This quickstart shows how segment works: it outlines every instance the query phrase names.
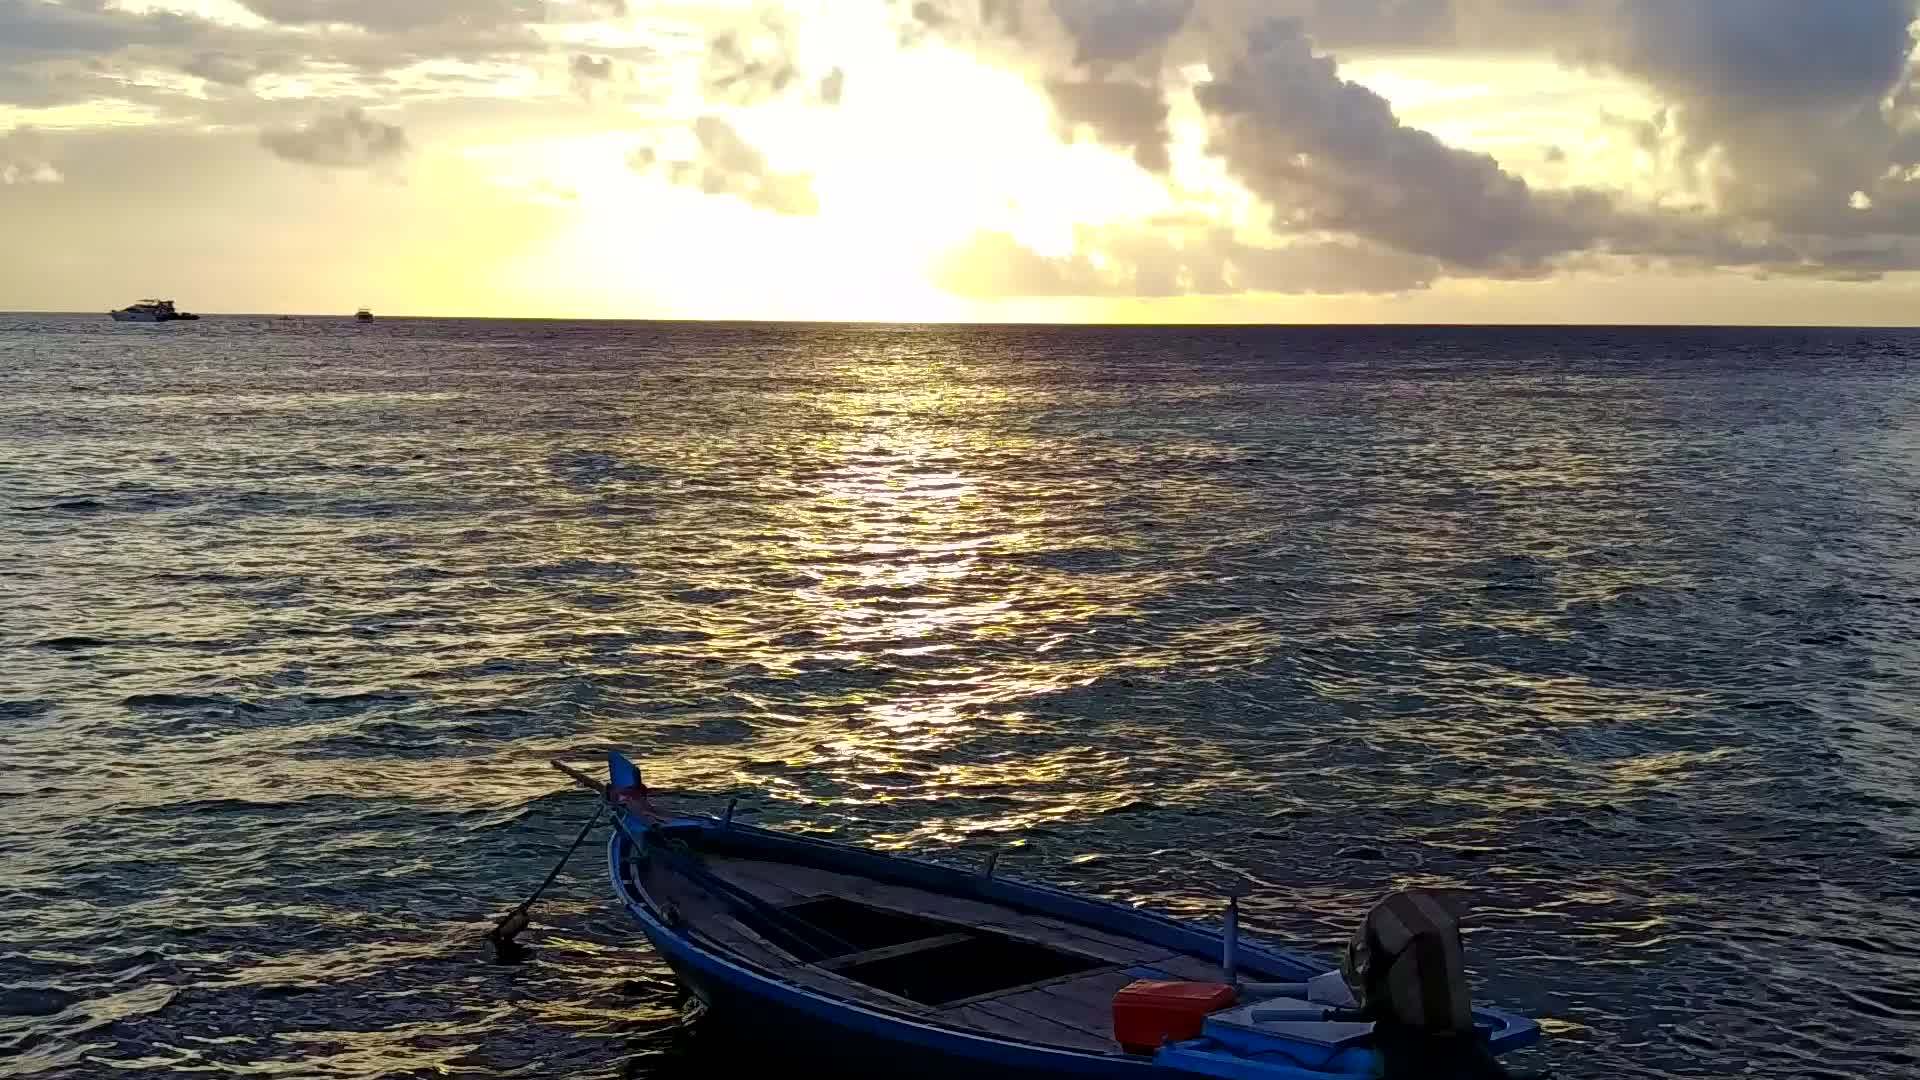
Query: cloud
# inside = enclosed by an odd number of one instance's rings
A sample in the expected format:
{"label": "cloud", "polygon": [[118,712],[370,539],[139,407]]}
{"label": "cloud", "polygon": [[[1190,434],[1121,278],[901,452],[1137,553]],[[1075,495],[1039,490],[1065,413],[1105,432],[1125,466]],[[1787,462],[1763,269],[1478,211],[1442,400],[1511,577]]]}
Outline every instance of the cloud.
{"label": "cloud", "polygon": [[568,58],[567,69],[573,87],[584,97],[590,100],[596,100],[613,91],[622,74],[619,64],[610,56],[575,53]]}
{"label": "cloud", "polygon": [[1185,25],[1195,6],[1194,0],[1053,0],[1052,9],[1077,44],[1076,61],[1081,64],[1095,65],[1131,62],[1161,46]]}
{"label": "cloud", "polygon": [[[109,98],[149,106],[169,119],[200,119],[217,124],[258,122],[231,114],[244,103],[257,102],[256,114],[272,112],[272,105],[243,92],[263,74],[308,74],[327,91],[355,97],[356,83],[368,88],[363,96],[388,96],[395,86],[381,84],[383,75],[440,61],[517,61],[548,51],[529,26],[505,18],[521,8],[487,1],[474,6],[455,0],[389,3],[355,2],[340,7],[284,0],[263,4],[267,12],[294,21],[241,25],[163,11],[136,12],[94,0],[62,4],[36,0],[0,0],[0,103],[40,108]],[[457,79],[443,71],[416,71],[407,83],[417,92],[452,97]],[[219,94],[203,96],[202,87],[150,78],[160,71],[180,71],[224,89]]]}
{"label": "cloud", "polygon": [[21,127],[0,134],[0,186],[60,183],[65,178],[51,160],[51,152],[41,137],[31,128]]}
{"label": "cloud", "polygon": [[[1002,235],[982,234],[945,272],[977,296],[1016,282],[1058,295],[1156,295],[1225,289],[1408,291],[1442,277],[1537,278],[1572,268],[1649,265],[1736,268],[1748,274],[1862,280],[1920,267],[1920,91],[1912,84],[1914,0],[887,0],[884,30],[974,53],[980,62],[1022,78],[1051,104],[1062,139],[1092,138],[1133,157],[1176,206],[1207,198],[1223,173],[1236,189],[1209,210],[1241,231],[1230,235],[1165,222],[1082,231],[1071,254],[1041,255]],[[685,161],[633,161],[681,184],[782,214],[813,214],[819,205],[811,175],[777,170],[742,136],[738,108],[840,103],[849,73],[802,52],[831,39],[797,13],[759,3],[626,9],[620,0],[236,0],[266,21],[246,25],[103,0],[0,0],[0,104],[89,106],[67,115],[154,118],[181,131],[262,130],[258,142],[282,159],[339,170],[396,161],[413,138],[604,132],[609,114],[553,91],[558,69],[590,100],[645,94],[662,122],[689,125]],[[1545,59],[1636,84],[1659,108],[1651,117],[1596,121],[1605,131],[1531,132],[1479,154],[1411,121],[1440,106],[1400,113],[1341,65],[1395,55]],[[13,206],[65,196],[89,179],[85,161],[0,139]],[[1597,143],[1647,163],[1618,189],[1565,186],[1598,175]],[[840,131],[873,115],[862,108],[808,118],[828,132],[885,145],[891,131]],[[557,33],[543,25],[624,16],[619,33]],[[407,130],[345,107],[357,102],[406,106]],[[861,91],[886,93],[887,64],[853,70]],[[299,127],[291,108],[319,117]]]}
{"label": "cloud", "polygon": [[[1001,0],[990,18],[970,0],[923,0],[911,9],[916,26],[999,66],[1022,72],[1047,92],[1063,124],[1130,151],[1151,170],[1165,151],[1166,87],[1183,87],[1188,69],[1211,73],[1193,92],[1210,125],[1206,152],[1267,207],[1272,229],[1282,235],[1327,235],[1440,263],[1452,276],[1541,277],[1561,267],[1621,259],[1856,279],[1898,268],[1920,268],[1903,236],[1920,236],[1920,93],[1912,87],[1914,0],[1686,0]],[[1504,55],[1546,58],[1635,80],[1665,107],[1634,134],[1659,168],[1659,182],[1706,210],[1677,211],[1616,190],[1534,186],[1487,155],[1459,148],[1401,120],[1385,98],[1339,75],[1341,58],[1395,52],[1422,55]],[[1563,147],[1547,163],[1571,166]]]}
{"label": "cloud", "polygon": [[797,83],[799,71],[793,58],[795,44],[791,27],[771,9],[762,12],[758,22],[749,26],[731,28],[715,34],[709,39],[702,77],[702,85],[706,98],[738,104],[755,104],[778,96]]}
{"label": "cloud", "polygon": [[287,161],[330,168],[366,168],[390,162],[404,155],[410,149],[403,128],[375,119],[356,106],[340,114],[320,117],[298,127],[266,131],[261,136],[261,143],[275,155]]}
{"label": "cloud", "polygon": [[701,190],[704,194],[736,197],[753,206],[784,215],[804,216],[818,213],[818,201],[809,175],[802,173],[783,173],[771,168],[764,155],[741,137],[731,125],[716,115],[703,115],[693,123],[693,133],[699,145],[695,160],[663,162],[651,146],[635,150],[628,160],[630,166],[643,172],[662,166],[673,182]]}
{"label": "cloud", "polygon": [[534,0],[240,0],[252,12],[275,23],[302,26],[327,25],[349,25],[376,32],[404,32],[430,27],[459,27],[469,29],[489,29],[543,22],[547,10]]}
{"label": "cloud", "polygon": [[606,82],[615,76],[615,63],[610,57],[597,57],[584,54],[574,54],[569,61],[569,71],[575,79],[585,82]]}
{"label": "cloud", "polygon": [[112,95],[110,57],[131,52],[151,53],[185,49],[219,30],[213,23],[164,11],[134,13],[97,4],[56,4],[38,0],[0,0],[0,103],[42,108]]}
{"label": "cloud", "polygon": [[1427,289],[1442,273],[1437,261],[1354,242],[1315,240],[1280,246],[1251,245],[1238,241],[1224,227],[1084,227],[1076,231],[1074,250],[1058,256],[1040,255],[1004,232],[982,231],[944,255],[935,266],[935,283],[956,294],[978,299],[1017,297],[1124,297],[1145,298],[1261,292],[1299,294],[1400,293]]}
{"label": "cloud", "polygon": [[233,87],[245,87],[254,79],[264,75],[288,70],[294,63],[290,57],[272,54],[246,55],[213,51],[205,51],[197,54],[182,65],[182,71],[213,83]]}
{"label": "cloud", "polygon": [[16,62],[23,58],[52,54],[91,55],[137,44],[160,45],[189,41],[212,25],[202,19],[161,11],[137,14],[96,4],[56,4],[38,0],[0,0],[0,60]]}
{"label": "cloud", "polygon": [[1153,173],[1165,173],[1170,167],[1168,152],[1168,106],[1160,86],[1120,80],[1050,80],[1044,85],[1060,119],[1068,126],[1086,125],[1102,141],[1131,151],[1137,164]]}
{"label": "cloud", "polygon": [[[1850,0],[1810,4],[1795,0],[1694,0],[1680,5],[1662,0],[1626,0],[1616,4],[1590,4],[1585,7],[1612,23],[1612,33],[1593,25],[1593,14],[1581,21],[1597,33],[1590,42],[1562,43],[1561,53],[1618,68],[1692,101],[1713,101],[1757,111],[1854,104],[1879,98],[1906,77],[1913,43],[1908,29],[1916,17],[1912,0]],[[1559,6],[1534,0],[1524,5],[1531,25],[1544,15],[1551,20]]]}
{"label": "cloud", "polygon": [[[1697,172],[1702,193],[1729,219],[1759,219],[1788,231],[1920,230],[1920,199],[1913,191],[1888,191],[1882,176],[1890,166],[1918,162],[1911,89],[1915,0],[1684,0],[1276,0],[1295,8],[1312,39],[1335,54],[1353,50],[1548,56],[1569,64],[1614,73],[1645,85],[1666,107],[1660,137],[1648,149],[1671,153]],[[1853,191],[1874,192],[1881,189],[1873,214],[1851,214],[1847,205]],[[1244,25],[1257,16],[1238,3],[1221,6],[1223,25]]]}
{"label": "cloud", "polygon": [[1607,222],[1611,208],[1605,196],[1583,192],[1536,193],[1486,155],[1449,147],[1430,133],[1403,125],[1385,100],[1371,90],[1340,78],[1333,58],[1314,51],[1298,22],[1268,22],[1250,38],[1245,52],[1196,89],[1197,100],[1217,125],[1209,148],[1245,186],[1273,207],[1276,228],[1286,231],[1334,230],[1380,242],[1402,251],[1489,271],[1526,271],[1552,256],[1592,246]]}
{"label": "cloud", "polygon": [[[1206,152],[1270,209],[1272,229],[1278,234],[1329,233],[1495,276],[1536,276],[1556,257],[1594,247],[1612,224],[1613,202],[1603,192],[1537,191],[1484,154],[1451,147],[1432,134],[1402,123],[1384,97],[1340,76],[1336,58],[1316,48],[1302,19],[1255,19],[1256,8],[1308,8],[1302,0],[1213,4],[1176,0],[1054,0],[1044,8],[1022,7],[1016,48],[1046,90],[1061,121],[1071,129],[1085,126],[1104,142],[1131,150],[1137,162],[1152,172],[1169,169],[1167,85],[1186,85],[1182,67],[1203,62],[1212,76],[1192,91],[1211,128]],[[983,26],[952,5],[938,8],[942,21],[920,21],[978,49],[1010,48],[1004,40],[979,37]]]}

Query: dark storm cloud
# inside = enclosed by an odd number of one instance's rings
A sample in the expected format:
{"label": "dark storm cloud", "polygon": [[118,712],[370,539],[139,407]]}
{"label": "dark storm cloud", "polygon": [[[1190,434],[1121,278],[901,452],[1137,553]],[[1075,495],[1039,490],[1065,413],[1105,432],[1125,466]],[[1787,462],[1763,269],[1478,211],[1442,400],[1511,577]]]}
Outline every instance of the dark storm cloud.
{"label": "dark storm cloud", "polygon": [[410,146],[402,128],[368,116],[361,108],[351,108],[338,115],[323,116],[297,127],[263,132],[260,143],[277,156],[292,162],[331,168],[366,168],[390,162],[406,153]]}
{"label": "dark storm cloud", "polygon": [[758,149],[745,141],[731,125],[718,116],[710,115],[698,118],[691,129],[698,143],[698,154],[692,161],[663,161],[655,149],[646,146],[634,151],[628,160],[630,167],[642,172],[661,168],[673,182],[711,194],[737,197],[748,204],[783,215],[810,215],[818,212],[818,202],[809,174],[776,171]]}

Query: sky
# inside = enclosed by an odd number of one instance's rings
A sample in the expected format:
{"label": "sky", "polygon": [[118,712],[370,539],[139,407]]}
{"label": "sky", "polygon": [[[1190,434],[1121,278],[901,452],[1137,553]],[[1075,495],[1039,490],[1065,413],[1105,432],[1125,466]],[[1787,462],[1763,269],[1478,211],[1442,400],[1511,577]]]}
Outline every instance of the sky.
{"label": "sky", "polygon": [[1164,322],[1920,323],[1920,88],[1914,85],[1914,0],[682,0],[0,0],[0,309],[97,311],[158,295],[200,311],[576,317]]}

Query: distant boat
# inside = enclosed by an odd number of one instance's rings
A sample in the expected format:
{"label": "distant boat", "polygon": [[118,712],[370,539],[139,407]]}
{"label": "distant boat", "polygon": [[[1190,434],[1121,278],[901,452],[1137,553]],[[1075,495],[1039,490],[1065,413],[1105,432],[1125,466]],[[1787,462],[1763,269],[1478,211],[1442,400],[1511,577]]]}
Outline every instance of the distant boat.
{"label": "distant boat", "polygon": [[369,308],[362,307],[355,312],[355,319],[363,322],[372,321],[374,317]]}
{"label": "distant boat", "polygon": [[171,300],[145,299],[134,305],[110,312],[112,319],[117,322],[162,322],[199,320],[199,316],[193,313],[178,311]]}

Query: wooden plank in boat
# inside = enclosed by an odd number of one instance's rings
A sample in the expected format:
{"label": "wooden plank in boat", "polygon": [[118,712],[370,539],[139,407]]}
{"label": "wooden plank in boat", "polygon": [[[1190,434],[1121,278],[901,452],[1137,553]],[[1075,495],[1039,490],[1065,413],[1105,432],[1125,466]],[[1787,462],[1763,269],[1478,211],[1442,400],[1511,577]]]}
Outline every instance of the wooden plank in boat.
{"label": "wooden plank in boat", "polygon": [[1109,1038],[1094,1035],[1057,1021],[987,1001],[942,1012],[941,1018],[992,1035],[1048,1046],[1101,1053],[1118,1053],[1118,1046]]}
{"label": "wooden plank in boat", "polygon": [[796,889],[791,881],[781,876],[782,864],[755,860],[721,857],[709,857],[704,860],[709,868],[724,879],[745,889],[764,901],[778,905],[795,904],[809,899],[810,895]]}
{"label": "wooden plank in boat", "polygon": [[849,979],[836,973],[809,966],[799,966],[784,974],[795,982],[839,999],[855,1001],[887,1011],[907,1015],[924,1020],[932,1011],[928,1006]]}
{"label": "wooden plank in boat", "polygon": [[1145,962],[1142,966],[1150,967],[1166,973],[1174,979],[1211,982],[1225,982],[1225,971],[1218,964],[1198,958],[1179,954],[1171,954],[1161,959]]}
{"label": "wooden plank in boat", "polygon": [[[795,984],[846,1001],[943,1025],[1049,1046],[1103,1053],[1119,1052],[1110,1035],[1112,992],[1132,979],[1121,969],[1071,975],[1029,986],[1009,988],[936,1009],[854,981],[829,970],[803,964],[732,917],[719,902],[691,882],[657,868],[647,874],[649,891],[660,899],[673,902],[692,929],[754,965]],[[1018,919],[1018,915],[992,905],[979,905],[1003,917]]]}
{"label": "wooden plank in boat", "polygon": [[930,1011],[927,1006],[801,962],[739,922],[720,903],[686,879],[657,868],[649,868],[646,887],[652,896],[674,904],[688,927],[744,960],[780,978],[834,997],[923,1019]]}
{"label": "wooden plank in boat", "polygon": [[[999,988],[969,997],[945,1002],[942,1007],[950,1009],[972,1005],[978,1003],[998,1000],[1022,993],[1073,981],[1085,977],[1089,972],[1081,971],[1052,977],[1012,986]],[[1115,968],[1105,970],[1121,970]]]}
{"label": "wooden plank in boat", "polygon": [[999,909],[1000,917],[980,920],[974,925],[1014,938],[1052,946],[1107,962],[1119,964],[1140,964],[1169,955],[1169,951],[1152,944],[1100,933],[1071,923]]}
{"label": "wooden plank in boat", "polygon": [[835,998],[923,1019],[930,1011],[927,1006],[847,978],[831,971],[800,963],[780,952],[730,915],[720,915],[708,923],[697,927],[722,945],[766,969],[777,977]]}
{"label": "wooden plank in boat", "polygon": [[645,883],[648,893],[658,901],[671,904],[687,927],[700,933],[755,964],[776,971],[796,966],[797,960],[729,916],[721,905],[703,891],[684,879],[656,867],[648,867]]}
{"label": "wooden plank in boat", "polygon": [[[730,858],[708,858],[708,865],[772,903],[796,903],[821,895],[837,896],[891,911],[955,923],[1067,951],[1109,963],[1147,964],[1174,955],[1170,950],[1057,918],[1023,913],[999,904],[936,893],[912,887],[882,883],[867,878],[788,863]],[[791,894],[790,899],[779,900],[779,889]]]}
{"label": "wooden plank in boat", "polygon": [[988,930],[1085,955],[1111,963],[1138,963],[1169,955],[1171,951],[1133,939],[1050,917],[1023,913],[999,904],[935,893],[913,887],[888,884],[861,877],[789,864],[763,863],[757,873],[796,892],[811,895],[835,895],[905,914],[913,914]]}
{"label": "wooden plank in boat", "polygon": [[1116,993],[1135,979],[1124,970],[1097,973],[1062,982],[993,999],[994,1003],[1042,1016],[1110,1041],[1113,1027],[1112,1002]]}
{"label": "wooden plank in boat", "polygon": [[975,940],[977,936],[964,933],[951,933],[896,945],[878,948],[822,961],[818,966],[826,970],[835,971],[870,962],[890,959]]}
{"label": "wooden plank in boat", "polygon": [[788,863],[759,860],[709,857],[712,865],[734,868],[750,873],[759,880],[786,889],[801,898],[828,895],[858,898],[869,890],[886,887],[872,879]]}

